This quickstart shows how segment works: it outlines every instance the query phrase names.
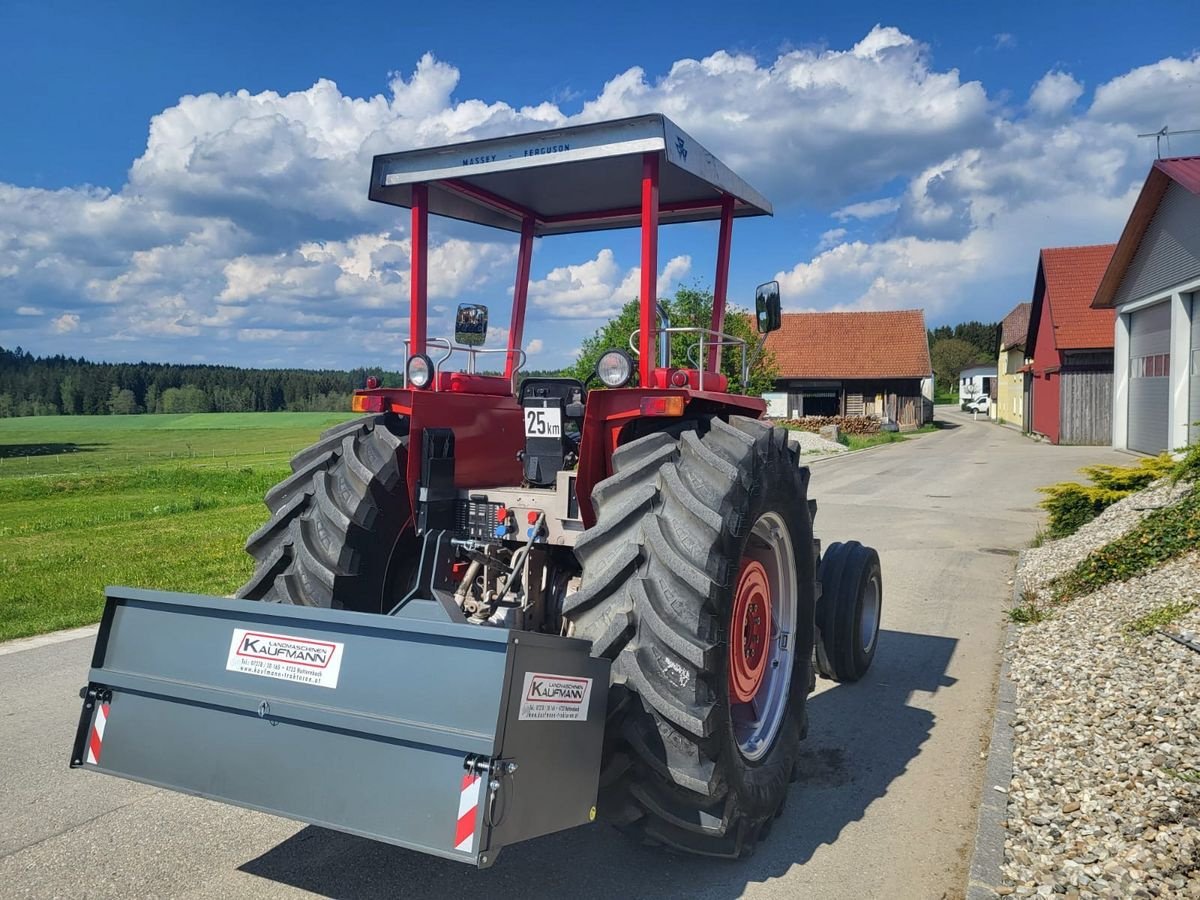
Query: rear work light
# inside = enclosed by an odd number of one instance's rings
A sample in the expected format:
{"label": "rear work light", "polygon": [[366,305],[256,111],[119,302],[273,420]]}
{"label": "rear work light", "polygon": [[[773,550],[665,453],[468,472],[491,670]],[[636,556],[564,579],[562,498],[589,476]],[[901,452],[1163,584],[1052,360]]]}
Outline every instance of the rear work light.
{"label": "rear work light", "polygon": [[352,411],[371,413],[385,411],[386,403],[386,398],[381,395],[355,394],[352,399]]}
{"label": "rear work light", "polygon": [[680,396],[654,396],[642,398],[640,406],[641,416],[683,416],[685,405],[685,399]]}

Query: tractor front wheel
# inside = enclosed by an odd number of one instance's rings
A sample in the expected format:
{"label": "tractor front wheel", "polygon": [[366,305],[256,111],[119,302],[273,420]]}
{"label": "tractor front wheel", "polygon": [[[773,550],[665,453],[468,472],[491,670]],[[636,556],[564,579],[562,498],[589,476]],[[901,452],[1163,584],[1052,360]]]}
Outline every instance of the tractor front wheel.
{"label": "tractor front wheel", "polygon": [[613,660],[605,761],[601,777],[601,813],[653,842],[704,855],[735,857],[748,853],[782,809],[806,728],[805,703],[811,680],[815,578],[811,524],[807,502],[807,470],[799,468],[785,431],[737,416],[727,423],[715,418],[677,435],[655,433],[620,447],[613,456],[614,475],[595,486],[592,496],[598,519],[575,546],[582,569],[581,589],[566,599],[563,612],[573,635],[591,639],[593,654]]}
{"label": "tractor front wheel", "polygon": [[876,551],[856,541],[830,544],[822,557],[819,573],[822,590],[816,609],[817,637],[815,647],[815,659],[817,670],[822,677],[840,682],[854,682],[863,677],[871,666],[877,646],[882,607],[882,581],[880,561]]}

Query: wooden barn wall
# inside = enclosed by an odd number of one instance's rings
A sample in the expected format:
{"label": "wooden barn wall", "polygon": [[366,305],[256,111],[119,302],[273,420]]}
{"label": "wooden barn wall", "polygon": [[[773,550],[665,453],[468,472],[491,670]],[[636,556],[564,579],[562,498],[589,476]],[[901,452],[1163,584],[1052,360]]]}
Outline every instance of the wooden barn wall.
{"label": "wooden barn wall", "polygon": [[1111,369],[1063,369],[1061,373],[1061,420],[1060,443],[1079,445],[1110,445],[1112,441],[1112,407],[1113,373]]}

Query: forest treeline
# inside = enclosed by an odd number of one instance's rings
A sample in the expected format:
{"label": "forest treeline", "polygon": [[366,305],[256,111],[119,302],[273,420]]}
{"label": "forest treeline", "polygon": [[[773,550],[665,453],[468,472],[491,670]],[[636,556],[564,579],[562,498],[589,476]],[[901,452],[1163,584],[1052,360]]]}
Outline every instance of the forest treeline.
{"label": "forest treeline", "polygon": [[13,350],[0,347],[0,417],[35,415],[107,415],[111,414],[288,411],[349,411],[352,391],[363,386],[368,375],[375,375],[383,385],[400,385],[401,374],[366,368],[350,370],[252,369],[228,366],[148,363],[98,363],[64,356],[36,357],[19,347]]}
{"label": "forest treeline", "polygon": [[[404,382],[401,373],[375,368],[358,368],[350,370],[257,369],[230,366],[147,363],[106,363],[62,356],[37,357],[17,346],[13,351],[0,346],[0,417],[52,415],[119,415],[159,413],[310,411],[349,411],[352,392],[365,386],[368,375],[376,377],[382,387],[398,387]],[[524,371],[520,378],[556,375],[555,371]]]}

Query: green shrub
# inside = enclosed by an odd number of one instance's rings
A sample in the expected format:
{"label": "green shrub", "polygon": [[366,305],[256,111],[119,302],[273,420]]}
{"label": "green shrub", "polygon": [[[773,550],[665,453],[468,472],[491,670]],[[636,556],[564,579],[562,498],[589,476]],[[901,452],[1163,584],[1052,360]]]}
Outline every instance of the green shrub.
{"label": "green shrub", "polygon": [[1174,464],[1171,474],[1173,482],[1177,483],[1181,480],[1194,482],[1200,479],[1200,441],[1188,447],[1182,459]]}
{"label": "green shrub", "polygon": [[1071,481],[1037,489],[1048,496],[1039,504],[1050,513],[1046,534],[1053,539],[1065,537],[1074,533],[1082,526],[1093,519],[1109,506],[1128,495],[1128,491],[1113,490],[1097,486],[1086,486]]}
{"label": "green shrub", "polygon": [[1055,601],[1062,602],[1090,593],[1107,584],[1129,580],[1160,564],[1193,550],[1200,544],[1200,489],[1194,487],[1177,504],[1154,511],[1123,536],[1092,552],[1073,569],[1052,582]]}
{"label": "green shrub", "polygon": [[1172,474],[1177,464],[1170,454],[1164,453],[1157,456],[1142,459],[1134,466],[1097,465],[1085,467],[1080,471],[1100,487],[1116,491],[1135,492],[1148,486],[1155,481]]}
{"label": "green shrub", "polygon": [[1048,497],[1039,504],[1050,513],[1047,536],[1055,539],[1071,535],[1117,501],[1174,472],[1178,464],[1166,453],[1158,456],[1144,459],[1131,466],[1097,465],[1085,467],[1080,471],[1095,483],[1088,486],[1070,481],[1038,489]]}

